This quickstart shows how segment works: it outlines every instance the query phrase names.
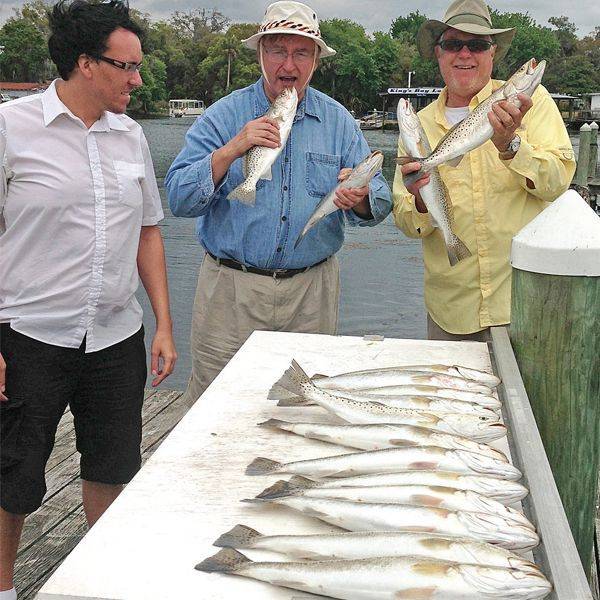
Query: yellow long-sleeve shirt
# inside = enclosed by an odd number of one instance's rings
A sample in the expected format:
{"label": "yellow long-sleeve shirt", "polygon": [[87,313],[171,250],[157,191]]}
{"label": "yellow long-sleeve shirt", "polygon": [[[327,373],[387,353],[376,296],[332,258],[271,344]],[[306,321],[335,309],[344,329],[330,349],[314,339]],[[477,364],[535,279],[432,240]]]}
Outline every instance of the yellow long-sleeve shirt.
{"label": "yellow long-sleeve shirt", "polygon": [[[524,129],[518,131],[521,141],[520,148],[512,160],[504,161],[499,158],[497,148],[489,141],[467,154],[456,168],[446,165],[439,166],[440,175],[447,187],[454,209],[455,231],[473,254],[451,268],[441,232],[432,227],[429,214],[417,212],[414,200],[403,185],[400,166],[396,170],[393,188],[395,223],[408,237],[422,237],[425,272],[424,291],[426,308],[435,322],[446,331],[458,334],[473,333],[489,326],[510,323],[511,268],[509,260],[512,237],[556,198],[568,188],[575,170],[574,156],[570,139],[555,103],[545,88],[540,85],[532,97],[533,105],[523,118]],[[438,99],[419,112],[419,117],[433,149],[450,128],[445,115],[447,93],[445,88]],[[492,80],[472,99],[469,107],[471,111],[504,82]],[[534,183],[535,189],[527,188],[527,179]],[[405,155],[404,149],[399,145],[399,156]]]}

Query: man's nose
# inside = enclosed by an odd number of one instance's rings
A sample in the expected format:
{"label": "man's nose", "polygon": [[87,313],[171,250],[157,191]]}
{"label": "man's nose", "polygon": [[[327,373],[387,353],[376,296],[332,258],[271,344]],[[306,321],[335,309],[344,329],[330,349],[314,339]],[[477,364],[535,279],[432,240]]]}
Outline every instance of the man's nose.
{"label": "man's nose", "polygon": [[135,87],[139,87],[143,85],[143,81],[139,70],[135,70],[130,78],[130,84]]}
{"label": "man's nose", "polygon": [[470,57],[472,53],[471,52],[465,42],[459,52],[459,55],[464,58],[466,58]]}
{"label": "man's nose", "polygon": [[286,58],[282,66],[288,71],[293,70],[296,66],[296,65],[293,58],[293,53],[286,53]]}

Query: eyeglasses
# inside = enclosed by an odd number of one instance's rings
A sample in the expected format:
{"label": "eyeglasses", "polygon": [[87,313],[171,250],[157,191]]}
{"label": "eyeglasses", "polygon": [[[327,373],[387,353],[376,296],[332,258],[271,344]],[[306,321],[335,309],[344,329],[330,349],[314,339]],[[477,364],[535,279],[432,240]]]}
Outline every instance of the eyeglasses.
{"label": "eyeglasses", "polygon": [[104,56],[98,56],[97,59],[112,65],[118,68],[126,71],[132,73],[140,70],[142,66],[142,62],[138,63],[130,62],[125,62]]}
{"label": "eyeglasses", "polygon": [[269,60],[275,64],[282,64],[286,61],[288,56],[292,55],[292,59],[295,64],[305,64],[314,59],[314,51],[306,50],[299,50],[289,53],[286,50],[277,48],[268,48],[261,46],[269,58]]}
{"label": "eyeglasses", "polygon": [[465,45],[471,53],[481,53],[490,49],[494,44],[493,42],[486,40],[474,38],[474,39],[465,40],[453,39],[440,41],[438,44],[444,51],[452,53],[459,53]]}

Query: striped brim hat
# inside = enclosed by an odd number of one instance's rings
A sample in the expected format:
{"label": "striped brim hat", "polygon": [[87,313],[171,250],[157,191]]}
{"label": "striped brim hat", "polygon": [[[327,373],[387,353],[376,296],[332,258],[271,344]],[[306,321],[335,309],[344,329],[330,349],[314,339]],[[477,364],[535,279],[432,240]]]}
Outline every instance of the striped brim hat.
{"label": "striped brim hat", "polygon": [[246,47],[256,50],[261,37],[265,35],[294,34],[313,39],[320,48],[320,57],[326,57],[335,55],[336,51],[328,46],[322,38],[319,28],[318,18],[315,11],[303,3],[286,0],[271,3],[266,10],[264,18],[257,33],[243,41]]}

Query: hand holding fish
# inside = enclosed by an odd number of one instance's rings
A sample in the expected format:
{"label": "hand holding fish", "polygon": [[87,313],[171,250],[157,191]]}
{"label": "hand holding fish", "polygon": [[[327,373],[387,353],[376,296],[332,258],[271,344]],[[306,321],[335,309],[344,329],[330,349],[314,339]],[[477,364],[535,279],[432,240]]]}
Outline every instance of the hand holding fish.
{"label": "hand holding fish", "polygon": [[[343,188],[339,187],[336,189],[334,201],[335,206],[343,210],[348,210],[353,209],[359,216],[363,216],[369,218],[370,213],[370,206],[368,201],[369,187],[368,185],[358,188]],[[343,168],[338,175],[338,181],[343,181],[348,178],[353,169],[351,168]]]}
{"label": "hand holding fish", "polygon": [[[416,181],[407,185],[407,191],[415,197],[415,205],[419,213],[424,213],[428,212],[426,207],[420,195],[419,190],[430,182],[430,176],[428,172],[424,172],[422,177]],[[419,170],[421,166],[419,162],[410,162],[401,166],[401,172],[403,177],[408,174]]]}
{"label": "hand holding fish", "polygon": [[254,146],[263,146],[271,148],[278,148],[281,142],[280,138],[279,127],[276,121],[266,116],[263,116],[259,118],[248,122],[236,136],[230,140],[228,144],[236,158],[242,157],[248,150]]}
{"label": "hand holding fish", "polygon": [[524,94],[517,94],[520,101],[520,107],[507,100],[498,101],[492,105],[492,110],[488,113],[488,117],[494,131],[491,141],[494,143],[499,152],[506,152],[509,148],[509,144],[513,139],[517,130],[521,125],[523,117],[533,104],[531,98]]}

